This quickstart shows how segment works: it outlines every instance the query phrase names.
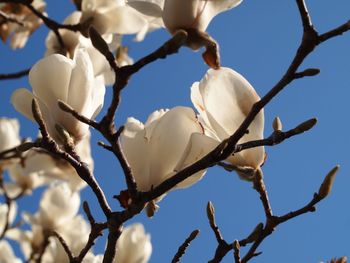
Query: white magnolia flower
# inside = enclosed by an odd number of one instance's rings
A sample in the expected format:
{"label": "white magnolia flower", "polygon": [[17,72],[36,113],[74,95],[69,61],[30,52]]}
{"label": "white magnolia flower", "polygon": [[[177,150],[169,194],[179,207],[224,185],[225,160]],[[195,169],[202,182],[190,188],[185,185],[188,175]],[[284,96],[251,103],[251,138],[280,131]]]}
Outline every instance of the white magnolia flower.
{"label": "white magnolia flower", "polygon": [[126,5],[125,0],[83,0],[81,5],[82,15],[81,22],[83,22],[91,18],[92,18],[92,25],[101,35],[114,33],[121,34],[134,34],[140,31],[144,26],[147,22],[142,15],[130,6]]}
{"label": "white magnolia flower", "polygon": [[[70,30],[64,29],[59,29],[64,46],[64,51],[62,48],[54,32],[50,31],[45,41],[47,49],[44,56],[48,56],[54,54],[62,54],[73,59],[76,49],[82,48],[86,49],[86,50],[89,55],[92,62],[94,74],[95,77],[102,76],[104,80],[105,85],[110,85],[114,83],[114,73],[105,57],[96,49],[93,46],[90,39],[85,37],[79,32],[74,32]],[[76,11],[71,14],[64,20],[64,24],[76,24],[80,22],[82,12]],[[104,38],[109,45],[111,52],[115,52],[118,47],[120,43],[119,37],[108,36]]]}
{"label": "white magnolia flower", "polygon": [[12,96],[11,100],[16,109],[30,119],[34,121],[31,108],[33,98],[37,99],[41,111],[49,132],[52,137],[58,142],[62,142],[60,135],[56,128],[56,124],[62,127],[74,138],[75,142],[79,142],[83,137],[87,135],[89,127],[78,120],[69,114],[60,109],[57,102],[60,100],[69,105],[79,113],[89,118],[94,119],[101,109],[103,104],[105,89],[102,78],[95,78],[94,76],[92,63],[89,56],[85,50],[80,49],[75,52],[74,61],[61,55],[56,54],[46,57],[35,64],[29,74],[29,79],[34,93],[22,88],[15,91]]}
{"label": "white magnolia flower", "polygon": [[[191,91],[191,98],[194,105],[199,113],[199,117],[205,129],[206,135],[210,137],[210,143],[207,136],[207,145],[214,147],[234,133],[247,116],[254,103],[260,100],[255,90],[245,78],[238,73],[228,68],[222,68],[218,70],[210,69],[202,80],[193,84]],[[256,147],[239,152],[228,158],[227,161],[236,166],[241,167],[249,167],[254,169],[258,169],[264,161],[265,155],[264,147]],[[263,139],[264,119],[263,109],[255,118],[249,127],[249,132],[243,136],[238,143],[242,143],[253,140]]]}
{"label": "white magnolia flower", "polygon": [[47,189],[44,193],[40,201],[39,210],[34,216],[33,221],[41,226],[45,229],[55,230],[62,226],[64,226],[76,216],[78,212],[80,205],[80,197],[78,192],[72,192],[67,183],[60,183],[62,184],[55,185]]}
{"label": "white magnolia flower", "polygon": [[[39,253],[45,242],[45,236],[52,231],[55,231],[62,236],[74,254],[78,254],[87,242],[90,231],[89,225],[81,216],[77,214],[80,202],[79,193],[72,193],[66,184],[59,184],[45,191],[41,200],[39,210],[34,216],[27,213],[22,215],[25,222],[30,225],[31,230],[10,229],[7,237],[17,241],[20,245],[26,260],[30,258],[31,255],[35,255]],[[42,263],[69,262],[67,255],[62,246],[56,237],[50,237],[49,242],[42,257]]]}
{"label": "white magnolia flower", "polygon": [[[194,162],[205,154],[199,151],[192,151],[192,149],[198,147],[191,138],[195,135],[199,135],[203,134],[203,128],[199,123],[193,110],[187,107],[176,107],[168,111],[164,110],[157,111],[151,114],[145,125],[133,118],[129,118],[125,126],[125,128],[121,136],[121,146],[130,165],[138,187],[139,191],[149,191],[153,187],[157,186],[183,168]],[[197,181],[203,176],[205,171],[200,171],[186,180],[177,185],[178,188],[188,187]]]}
{"label": "white magnolia flower", "polygon": [[0,243],[0,262],[3,263],[21,263],[22,261],[18,258],[15,255],[9,243],[5,240],[1,240]]}
{"label": "white magnolia flower", "polygon": [[125,228],[122,233],[117,242],[117,250],[116,257],[113,263],[144,263],[148,262],[152,252],[152,245],[150,241],[150,235],[145,233],[144,228],[142,224],[137,223],[132,225]]}

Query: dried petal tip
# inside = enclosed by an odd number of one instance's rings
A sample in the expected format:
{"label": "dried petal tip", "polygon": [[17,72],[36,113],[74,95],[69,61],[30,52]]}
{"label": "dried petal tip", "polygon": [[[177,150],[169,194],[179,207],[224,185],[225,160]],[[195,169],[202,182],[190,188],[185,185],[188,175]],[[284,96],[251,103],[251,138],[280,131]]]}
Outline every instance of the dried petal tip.
{"label": "dried petal tip", "polygon": [[275,131],[281,131],[283,127],[282,124],[282,123],[279,117],[278,116],[274,118],[272,126],[274,130]]}
{"label": "dried petal tip", "polygon": [[328,173],[321,185],[318,192],[318,196],[322,199],[323,199],[329,195],[331,191],[335,177],[336,174],[339,169],[339,167],[341,166],[337,165]]}
{"label": "dried petal tip", "polygon": [[209,221],[211,224],[215,224],[215,210],[213,205],[211,201],[209,201],[207,205],[207,216],[209,220]]}

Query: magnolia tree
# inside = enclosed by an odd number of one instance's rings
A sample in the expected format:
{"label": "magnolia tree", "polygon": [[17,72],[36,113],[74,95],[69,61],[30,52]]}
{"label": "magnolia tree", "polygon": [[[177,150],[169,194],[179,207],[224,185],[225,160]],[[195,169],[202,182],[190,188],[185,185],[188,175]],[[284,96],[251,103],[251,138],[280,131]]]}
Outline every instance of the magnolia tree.
{"label": "magnolia tree", "polygon": [[[0,35],[4,43],[15,49],[23,49],[39,27],[47,27],[44,55],[27,70],[1,74],[0,80],[17,79],[28,75],[27,87],[13,90],[10,99],[15,110],[32,121],[41,132],[33,139],[19,137],[20,125],[17,119],[0,117],[0,185],[2,200],[0,207],[0,262],[100,262],[137,263],[148,262],[152,254],[151,233],[136,221],[149,220],[141,214],[156,218],[162,209],[157,211],[173,190],[190,187],[212,172],[214,165],[242,180],[241,187],[251,186],[259,197],[256,201],[263,210],[263,218],[254,218],[255,226],[245,236],[235,236],[220,230],[213,203],[207,200],[206,216],[213,234],[203,238],[216,240],[210,251],[209,262],[232,261],[237,263],[264,260],[259,247],[281,224],[315,210],[317,204],[330,194],[338,166],[331,169],[321,182],[315,182],[316,192],[298,208],[284,207],[284,212],[274,214],[269,199],[262,166],[269,161],[265,146],[272,146],[310,130],[317,122],[315,118],[303,120],[293,128],[283,129],[281,120],[277,117],[270,123],[264,123],[264,109],[270,101],[297,79],[315,76],[321,72],[318,68],[303,66],[304,60],[320,46],[350,30],[350,22],[345,22],[323,32],[316,31],[304,0],[295,0],[295,12],[301,22],[289,22],[295,25],[301,24],[302,34],[297,48],[294,57],[278,82],[264,94],[259,95],[247,79],[235,70],[222,65],[218,41],[206,30],[215,17],[240,5],[242,0],[74,0],[75,11],[66,14],[64,21],[57,21],[46,13],[47,4],[40,0],[0,0]],[[202,76],[188,75],[194,80],[189,94],[192,105],[156,110],[147,114],[148,118],[144,122],[130,116],[122,125],[116,121],[123,91],[137,74],[154,63],[178,52],[183,47],[194,51],[203,50],[202,58],[197,56],[192,66],[205,63],[208,71]],[[95,171],[90,142],[93,136],[100,138],[99,145],[121,168],[117,175],[126,182],[122,185],[115,182],[115,177],[109,175],[108,184],[115,185],[113,192],[101,186],[99,171]],[[135,41],[130,44],[138,48],[149,32],[165,29],[170,33],[168,41],[159,44],[155,50],[134,61],[128,54],[128,48],[122,44],[122,36],[133,35]],[[200,233],[196,228],[168,257],[173,262],[179,262],[190,244]],[[32,199],[38,202],[35,212],[27,210],[22,200]],[[232,201],[222,200],[227,206],[226,213],[237,212]],[[93,199],[81,200],[82,189],[93,192]],[[175,218],[169,223],[169,227],[184,228]],[[270,136],[264,136],[265,125],[273,128]],[[103,251],[96,249],[95,242],[102,242]],[[343,256],[331,262],[347,262]],[[175,71],[168,62],[168,71]],[[105,170],[114,175],[114,168]],[[243,202],[245,196],[235,197]]]}

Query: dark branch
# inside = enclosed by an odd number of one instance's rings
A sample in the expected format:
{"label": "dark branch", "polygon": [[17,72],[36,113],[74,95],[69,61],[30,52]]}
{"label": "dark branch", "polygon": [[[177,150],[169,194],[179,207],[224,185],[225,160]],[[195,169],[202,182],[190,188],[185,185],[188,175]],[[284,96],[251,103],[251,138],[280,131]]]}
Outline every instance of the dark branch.
{"label": "dark branch", "polygon": [[180,262],[181,257],[185,254],[186,250],[193,240],[199,235],[200,231],[199,230],[195,230],[191,232],[191,233],[186,239],[183,244],[179,247],[177,252],[171,262],[172,263],[176,263]]}
{"label": "dark branch", "polygon": [[8,73],[0,74],[0,80],[2,80],[15,79],[20,78],[29,74],[30,69],[24,69],[26,70],[22,70],[18,72],[12,73]]}

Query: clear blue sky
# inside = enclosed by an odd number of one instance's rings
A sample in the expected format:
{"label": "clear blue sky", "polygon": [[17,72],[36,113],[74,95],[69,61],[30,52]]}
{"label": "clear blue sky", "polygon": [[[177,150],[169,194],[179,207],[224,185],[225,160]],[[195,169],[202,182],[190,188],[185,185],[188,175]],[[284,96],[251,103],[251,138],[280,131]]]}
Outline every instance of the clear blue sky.
{"label": "clear blue sky", "polygon": [[[315,77],[295,81],[265,108],[266,123],[265,132],[266,137],[271,133],[271,122],[275,116],[280,116],[286,130],[311,117],[317,117],[319,122],[312,131],[289,140],[280,145],[267,149],[268,159],[264,167],[265,180],[274,212],[279,215],[301,207],[309,201],[317,190],[325,175],[334,165],[340,164],[341,168],[336,180],[331,196],[318,205],[316,213],[308,214],[281,225],[258,249],[264,253],[253,262],[317,262],[337,256],[350,255],[350,208],[349,204],[350,170],[349,108],[350,82],[350,33],[332,40],[321,46],[305,61],[302,68],[316,67],[321,69],[321,74]],[[179,246],[190,232],[198,227],[202,233],[193,243],[181,262],[207,262],[213,255],[217,243],[207,223],[205,208],[210,199],[215,205],[218,223],[226,240],[231,241],[246,237],[256,224],[264,220],[264,215],[258,196],[249,184],[238,179],[236,174],[230,174],[218,168],[209,169],[204,179],[191,188],[172,192],[160,203],[161,208],[153,219],[146,218],[143,214],[135,217],[132,221],[142,222],[152,236],[153,254],[150,262],[169,262]],[[264,95],[282,76],[295,52],[301,38],[301,27],[295,1],[252,1],[246,0],[238,7],[215,18],[207,31],[220,43],[222,65],[235,69],[248,79],[260,95]],[[190,97],[190,88],[193,82],[201,79],[207,69],[199,53],[183,48],[178,54],[149,65],[131,79],[130,84],[123,93],[122,103],[116,118],[119,124],[123,123],[129,115],[144,121],[151,112],[160,108],[169,108],[179,105],[191,106]],[[43,26],[31,39],[24,49],[13,52],[8,46],[0,45],[0,72],[13,72],[30,66],[42,57],[44,52],[44,40],[48,30]],[[96,146],[96,142],[101,138],[94,132],[93,151],[95,162],[95,174],[114,208],[119,209],[118,203],[113,201],[112,197],[125,187],[120,168],[112,155]],[[346,0],[326,1],[309,0],[309,9],[318,32],[324,32],[350,19],[350,2]],[[16,87],[29,87],[27,78],[16,81],[0,81],[0,115],[19,118],[22,124],[21,135],[25,137],[35,137],[37,129],[32,123],[15,112],[8,100]],[[158,47],[170,37],[164,29],[148,35],[142,43],[133,42],[131,36],[125,39],[132,57],[136,60]],[[47,1],[47,13],[58,21],[62,21],[74,8],[70,1]],[[103,218],[94,198],[89,189],[84,189],[81,198],[89,201],[97,218]],[[27,210],[35,211],[37,204],[28,197],[19,203]],[[233,262],[233,256],[230,252],[222,262]],[[102,252],[104,244],[99,241],[95,251]],[[108,105],[110,91],[105,99]]]}

